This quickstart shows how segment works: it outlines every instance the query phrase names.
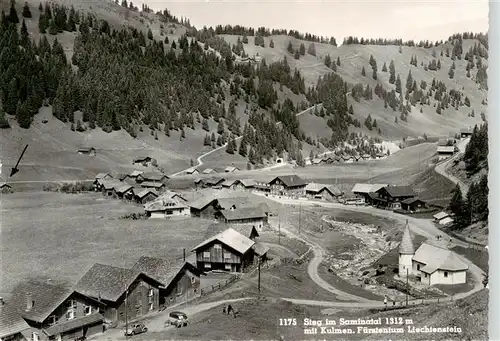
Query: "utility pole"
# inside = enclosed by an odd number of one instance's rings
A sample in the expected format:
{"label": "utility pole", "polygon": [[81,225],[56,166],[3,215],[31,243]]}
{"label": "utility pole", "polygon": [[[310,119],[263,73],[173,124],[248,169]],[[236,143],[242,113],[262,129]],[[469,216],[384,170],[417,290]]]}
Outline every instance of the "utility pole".
{"label": "utility pole", "polygon": [[280,223],[280,219],[281,215],[278,213],[279,222],[278,223],[278,228],[279,232],[278,237],[278,241],[279,245],[281,245],[280,240],[281,236]]}
{"label": "utility pole", "polygon": [[408,278],[408,274],[409,272],[407,267],[406,270],[406,305],[408,308],[408,293],[409,287]]}
{"label": "utility pole", "polygon": [[260,295],[261,281],[261,272],[260,274],[261,266],[261,260],[259,256],[258,267],[258,291]]}
{"label": "utility pole", "polygon": [[183,262],[187,261],[186,260],[186,255],[185,251],[186,251],[184,247],[183,249]]}
{"label": "utility pole", "polygon": [[128,289],[127,287],[125,294],[125,326],[126,330],[125,333],[127,339],[128,337],[128,304],[127,300],[128,296]]}
{"label": "utility pole", "polygon": [[300,236],[301,228],[301,202],[299,205],[299,234]]}

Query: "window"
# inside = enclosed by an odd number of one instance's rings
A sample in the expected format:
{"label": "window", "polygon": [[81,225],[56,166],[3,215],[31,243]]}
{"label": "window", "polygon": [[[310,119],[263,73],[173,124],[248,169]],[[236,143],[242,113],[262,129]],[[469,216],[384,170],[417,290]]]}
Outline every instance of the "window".
{"label": "window", "polygon": [[225,252],[224,255],[224,259],[227,260],[231,258],[231,253],[227,252]]}
{"label": "window", "polygon": [[211,259],[210,258],[210,252],[203,252],[203,258]]}
{"label": "window", "polygon": [[448,272],[445,271],[444,273],[444,277],[447,278],[448,276]]}
{"label": "window", "polygon": [[120,318],[123,318],[124,317],[124,313],[122,312],[120,312],[119,315]]}
{"label": "window", "polygon": [[211,263],[205,263],[205,268],[210,269],[211,269]]}
{"label": "window", "polygon": [[420,270],[420,264],[417,264],[417,270]]}
{"label": "window", "polygon": [[49,321],[49,325],[53,325],[57,323],[58,321],[58,319],[56,315],[50,315],[48,321]]}
{"label": "window", "polygon": [[148,297],[150,297],[154,296],[154,290],[153,289],[149,289],[148,292]]}
{"label": "window", "polygon": [[91,314],[92,312],[92,307],[90,306],[85,306],[84,309],[84,315],[86,315],[86,316]]}
{"label": "window", "polygon": [[426,279],[428,275],[427,274],[426,272],[424,275],[424,276]]}
{"label": "window", "polygon": [[66,314],[66,318],[67,320],[71,320],[75,318],[75,311],[73,309],[69,309]]}
{"label": "window", "polygon": [[219,244],[214,244],[214,249],[220,250],[221,249],[222,249],[221,245]]}
{"label": "window", "polygon": [[34,332],[32,332],[32,340],[35,341],[39,341],[39,334]]}
{"label": "window", "polygon": [[191,284],[195,284],[196,280],[196,278],[195,277],[191,277]]}
{"label": "window", "polygon": [[231,270],[231,264],[225,264],[225,269],[227,270]]}
{"label": "window", "polygon": [[154,304],[152,303],[149,304],[149,309],[150,311],[154,309]]}

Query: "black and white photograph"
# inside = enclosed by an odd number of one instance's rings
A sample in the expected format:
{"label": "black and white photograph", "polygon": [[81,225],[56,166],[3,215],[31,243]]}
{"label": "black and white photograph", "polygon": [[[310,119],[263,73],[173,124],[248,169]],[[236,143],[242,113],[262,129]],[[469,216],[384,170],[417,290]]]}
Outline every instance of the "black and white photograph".
{"label": "black and white photograph", "polygon": [[0,341],[309,340],[489,340],[489,211],[489,152],[488,67],[492,39],[489,35],[489,5],[486,0],[426,1],[394,0],[379,1],[131,0],[0,0]]}

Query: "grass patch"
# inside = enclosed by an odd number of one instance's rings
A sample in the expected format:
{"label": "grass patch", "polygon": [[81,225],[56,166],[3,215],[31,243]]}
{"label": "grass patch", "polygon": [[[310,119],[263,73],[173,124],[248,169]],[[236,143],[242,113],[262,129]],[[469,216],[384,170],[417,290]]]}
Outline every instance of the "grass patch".
{"label": "grass patch", "polygon": [[471,248],[465,248],[461,246],[454,246],[451,250],[464,257],[471,261],[481,269],[486,272],[490,271],[489,270],[489,253],[483,248],[479,249]]}
{"label": "grass patch", "polygon": [[303,255],[303,254],[309,250],[309,246],[300,240],[293,238],[291,238],[284,236],[279,237],[277,233],[271,232],[262,232],[258,238],[259,241],[276,244],[279,244],[288,249],[299,256]]}

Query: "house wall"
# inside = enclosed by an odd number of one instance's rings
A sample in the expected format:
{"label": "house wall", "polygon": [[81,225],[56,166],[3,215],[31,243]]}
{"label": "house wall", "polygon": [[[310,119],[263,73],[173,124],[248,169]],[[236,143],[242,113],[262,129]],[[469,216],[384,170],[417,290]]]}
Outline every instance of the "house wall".
{"label": "house wall", "polygon": [[228,221],[227,219],[223,219],[225,223],[233,224],[238,225],[252,225],[258,230],[262,230],[263,226],[267,223],[267,217],[265,218],[258,218],[246,219],[232,220]]}
{"label": "house wall", "polygon": [[285,186],[286,185],[280,181],[282,180],[277,179],[275,183],[271,184],[271,194],[277,195],[292,196],[304,196],[305,194],[305,185],[303,186],[289,188]]}
{"label": "house wall", "polygon": [[252,252],[242,255],[216,240],[200,249],[196,250],[197,268],[202,271],[219,270],[225,270],[235,272],[241,272],[245,266],[251,263],[254,255],[247,255]]}
{"label": "house wall", "polygon": [[216,211],[213,205],[213,203],[202,210],[197,209],[195,208],[191,208],[190,211],[192,216],[195,217],[199,217],[211,219],[215,219],[214,218]]}
{"label": "house wall", "polygon": [[3,341],[25,341],[28,339],[21,333],[17,333],[15,334],[6,336],[1,339]]}
{"label": "house wall", "polygon": [[[127,310],[127,318],[129,321],[153,312],[158,310],[159,306],[159,289],[156,287],[151,285],[142,279],[138,279],[130,286],[127,298],[127,302],[125,302],[125,295],[122,296],[114,307],[111,307],[111,311],[106,315],[110,316],[113,322],[117,321],[121,323],[125,322],[125,310]],[[149,289],[152,289],[153,296],[148,296],[149,292]],[[150,307],[150,303],[152,303],[152,307]]]}
{"label": "house wall", "polygon": [[399,259],[398,263],[399,267],[399,271],[398,273],[400,277],[405,277],[407,269],[408,269],[408,275],[409,275],[413,274],[412,261],[412,259],[413,255],[399,254]]}
{"label": "house wall", "polygon": [[166,209],[166,210],[150,212],[150,218],[159,218],[163,219],[167,218],[171,216],[186,216],[190,214],[190,212],[188,208],[174,208],[172,209]]}
{"label": "house wall", "polygon": [[188,268],[184,267],[181,271],[172,282],[172,284],[166,289],[160,289],[160,305],[164,304],[168,306],[196,297],[200,296],[200,278],[199,274],[195,274]]}
{"label": "house wall", "polygon": [[152,193],[148,193],[146,196],[141,199],[138,199],[138,201],[139,203],[144,204],[151,201],[155,200],[158,197]]}
{"label": "house wall", "polygon": [[[441,284],[448,285],[457,284],[461,284],[466,283],[466,271],[449,271],[437,270],[431,277],[431,284],[429,285]],[[447,274],[447,276],[444,275]]]}

